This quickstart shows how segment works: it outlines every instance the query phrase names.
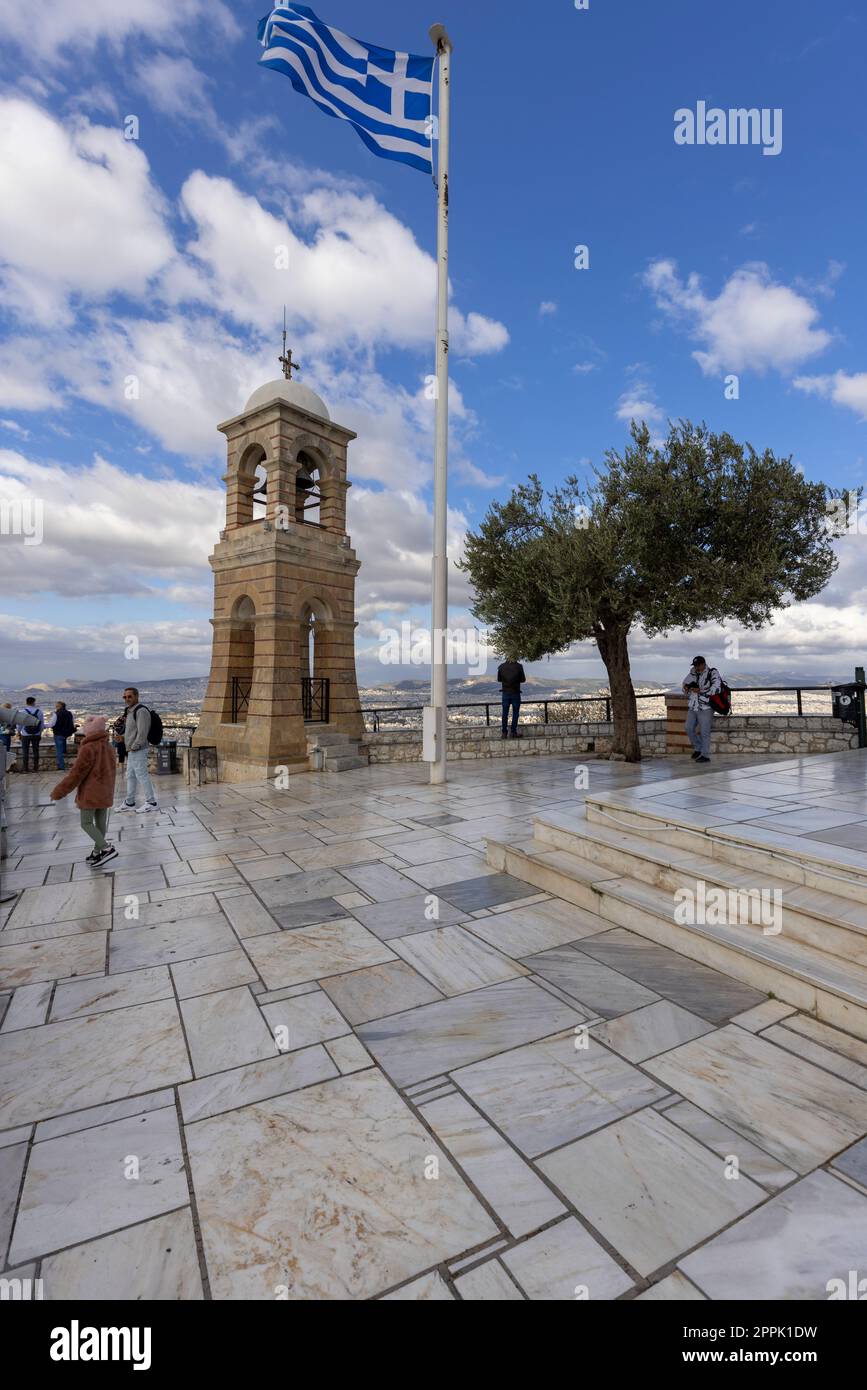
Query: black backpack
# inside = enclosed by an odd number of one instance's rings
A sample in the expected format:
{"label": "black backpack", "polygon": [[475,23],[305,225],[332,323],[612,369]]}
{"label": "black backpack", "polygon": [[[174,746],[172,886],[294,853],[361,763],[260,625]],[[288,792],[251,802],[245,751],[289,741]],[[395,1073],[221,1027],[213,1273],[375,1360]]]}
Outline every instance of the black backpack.
{"label": "black backpack", "polygon": [[157,712],[149,709],[145,705],[140,705],[139,708],[147,709],[150,716],[150,722],[147,739],[148,743],[155,746],[161,744],[163,737],[163,726],[161,718]]}

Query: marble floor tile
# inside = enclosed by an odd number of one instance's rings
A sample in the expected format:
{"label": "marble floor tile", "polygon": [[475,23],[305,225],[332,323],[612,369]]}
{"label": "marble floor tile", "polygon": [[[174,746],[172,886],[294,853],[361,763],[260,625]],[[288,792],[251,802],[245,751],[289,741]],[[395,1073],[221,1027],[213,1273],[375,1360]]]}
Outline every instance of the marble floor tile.
{"label": "marble floor tile", "polygon": [[637,1063],[666,1051],[682,1043],[711,1031],[711,1025],[666,1000],[661,1000],[622,1016],[594,1026],[592,1031],[599,1040],[612,1050],[630,1061]]}
{"label": "marble floor tile", "polygon": [[809,1175],[719,1235],[681,1262],[682,1271],[711,1299],[778,1301],[799,1300],[828,1301],[830,1280],[848,1281],[850,1270],[863,1272],[867,1235],[867,1197],[823,1170]]}
{"label": "marble floor tile", "polygon": [[766,1199],[766,1193],[742,1174],[737,1180],[725,1178],[725,1163],[653,1109],[645,1109],[538,1160],[539,1169],[562,1191],[575,1208],[631,1266],[647,1277]]}
{"label": "marble floor tile", "polygon": [[[25,1261],[183,1206],[189,1199],[176,1111],[170,1107],[33,1145],[12,1240],[10,1259]],[[137,1162],[138,1177],[127,1176],[131,1159]]]}
{"label": "marble floor tile", "polygon": [[239,867],[243,877],[250,883],[254,883],[271,878],[284,878],[300,871],[290,859],[284,855],[269,855],[263,858],[240,862]]}
{"label": "marble floor tile", "polygon": [[357,889],[363,892],[375,903],[390,903],[400,899],[414,898],[419,894],[418,884],[393,868],[380,863],[371,863],[346,867],[344,871],[345,878]]}
{"label": "marble floor tile", "polygon": [[772,1190],[786,1186],[797,1179],[798,1174],[729,1128],[713,1116],[707,1114],[689,1102],[675,1098],[673,1103],[665,1109],[666,1118],[725,1160],[734,1156],[739,1162],[740,1171],[753,1180]]}
{"label": "marble floor tile", "polygon": [[418,1278],[404,1285],[400,1289],[385,1295],[381,1301],[454,1301],[454,1296],[446,1282],[438,1272],[434,1271]]}
{"label": "marble floor tile", "polygon": [[842,1173],[860,1183],[863,1187],[867,1188],[867,1139],[863,1139],[832,1160],[833,1167]]}
{"label": "marble floor tile", "polygon": [[752,1032],[756,1033],[788,1016],[796,1013],[794,1006],[786,1004],[779,1000],[769,999],[764,1003],[732,1017],[730,1021]]}
{"label": "marble floor tile", "polygon": [[[531,890],[526,883],[505,873],[492,873],[485,876],[472,877],[440,885],[443,896],[456,908],[468,912],[526,898]],[[454,861],[452,867],[456,867],[459,861]]]}
{"label": "marble floor tile", "polygon": [[863,1065],[867,1066],[867,1042],[821,1022],[805,1014],[797,1013],[786,1018],[784,1025],[787,1030],[796,1032],[828,1049]]}
{"label": "marble floor tile", "polygon": [[628,977],[567,945],[526,958],[522,963],[534,973],[549,981],[593,1013],[609,1019],[656,1002],[658,998],[656,994]]}
{"label": "marble floor tile", "polygon": [[[187,1126],[187,1142],[212,1290],[216,1298],[274,1299],[277,1288],[286,1286],[290,1300],[370,1297],[497,1235],[497,1229],[445,1155],[384,1078],[372,1069]],[[439,1158],[438,1181],[427,1181],[424,1166],[431,1155]]]}
{"label": "marble floor tile", "polygon": [[466,915],[437,894],[413,894],[408,896],[351,908],[351,914],[380,939],[386,940],[419,932],[425,932],[440,927],[454,925],[464,920]]}
{"label": "marble floor tile", "polygon": [[516,1237],[526,1235],[565,1213],[562,1203],[469,1102],[456,1094],[427,1102],[420,1102],[423,1116],[443,1146],[452,1156],[510,1233]]}
{"label": "marble floor tile", "polygon": [[189,1207],[184,1207],[47,1257],[43,1262],[41,1271],[45,1300],[98,1301],[197,1301],[204,1298],[194,1233]]}
{"label": "marble floor tile", "polygon": [[591,1300],[601,1301],[614,1299],[634,1286],[630,1277],[572,1216],[512,1249],[503,1253],[501,1258],[530,1300],[559,1301]]}
{"label": "marble floor tile", "polygon": [[105,1125],[116,1120],[129,1118],[174,1105],[174,1091],[169,1089],[162,1089],[100,1105],[38,1122],[35,1127],[34,1140],[38,1142],[99,1125]]}
{"label": "marble floor tile", "polygon": [[442,836],[406,839],[389,837],[388,841],[383,841],[383,846],[408,864],[415,866],[441,860],[455,850],[454,842]]}
{"label": "marble floor tile", "polygon": [[0,945],[0,986],[13,989],[35,983],[104,971],[106,934],[102,932],[89,932],[8,946]]}
{"label": "marble floor tile", "polygon": [[28,1151],[28,1144],[25,1142],[0,1148],[0,1269],[5,1267],[6,1257]]}
{"label": "marble floor tile", "polygon": [[342,1075],[348,1075],[360,1070],[374,1066],[372,1058],[353,1033],[344,1036],[329,1040],[324,1045],[326,1050]]}
{"label": "marble floor tile", "polygon": [[191,1079],[190,1065],[175,1002],[168,1000],[45,1025],[34,1030],[0,1036],[0,1073],[4,1080],[0,1101],[0,1129],[137,1094]]}
{"label": "marble floor tile", "polygon": [[160,901],[143,902],[138,907],[138,915],[134,918],[127,918],[123,896],[119,895],[120,907],[115,903],[114,928],[120,930],[141,926],[151,926],[159,923],[182,920],[191,917],[198,917],[220,912],[220,906],[213,892],[205,892],[200,894]]}
{"label": "marble floor tile", "polygon": [[645,1063],[645,1070],[708,1113],[715,1116],[798,1173],[806,1173],[867,1133],[867,1093],[764,1040],[731,1025]]}
{"label": "marble floor tile", "polygon": [[276,906],[272,909],[275,918],[283,930],[292,930],[299,927],[316,925],[331,921],[344,920],[348,915],[347,909],[334,897],[309,899],[283,906]]}
{"label": "marble floor tile", "polygon": [[111,909],[111,881],[106,878],[95,879],[91,878],[85,882],[26,888],[15,905],[7,925],[14,929],[46,923],[110,914]]}
{"label": "marble floor tile", "polygon": [[401,960],[391,962],[350,973],[322,979],[321,985],[351,1024],[359,1024],[417,1007],[443,998],[430,982]]}
{"label": "marble floor tile", "polygon": [[584,1135],[657,1100],[665,1094],[663,1088],[591,1037],[587,1047],[576,1047],[576,1035],[571,1031],[504,1052],[453,1072],[453,1080],[522,1152],[533,1157]]}
{"label": "marble floor tile", "polygon": [[237,938],[222,916],[212,914],[199,918],[139,927],[111,934],[109,941],[109,966],[111,974],[178,962],[237,948]]}
{"label": "marble floor tile", "polygon": [[338,868],[363,864],[380,859],[385,854],[381,846],[370,840],[363,839],[293,851],[292,858],[303,871],[330,868]]}
{"label": "marble floor tile", "polygon": [[403,960],[426,978],[444,995],[452,996],[529,974],[529,970],[513,962],[495,949],[478,940],[462,927],[451,926],[391,940],[391,947]]}
{"label": "marble floor tile", "polygon": [[297,1052],[280,1055],[261,1062],[249,1064],[181,1085],[178,1090],[184,1124],[293,1092],[337,1076],[338,1068],[322,1046],[315,1045]]}
{"label": "marble floor tile", "polygon": [[733,1016],[766,1001],[767,996],[758,990],[627,930],[619,928],[577,943],[573,949],[580,950],[711,1023],[723,1023]]}
{"label": "marble floor tile", "polygon": [[353,891],[354,883],[336,869],[317,869],[312,871],[297,872],[288,877],[264,880],[257,885],[257,894],[270,910],[310,900],[320,900]]}
{"label": "marble floor tile", "polygon": [[185,998],[257,982],[257,974],[244,951],[237,948],[228,951],[184,961],[171,965],[171,975],[179,998]]}
{"label": "marble floor tile", "polygon": [[[492,876],[497,872],[486,864],[483,857],[474,853],[461,856],[445,858],[441,861],[405,869],[406,877],[425,888],[436,889],[446,884],[466,884],[472,879]],[[485,904],[473,904],[480,906]]]}
{"label": "marble floor tile", "polygon": [[293,984],[316,980],[397,959],[393,952],[352,918],[251,939],[247,943],[247,950],[267,989],[274,990]]}
{"label": "marble floor tile", "polygon": [[766,1040],[807,1060],[862,1089],[867,1089],[867,1067],[787,1027],[783,1023],[765,1029],[761,1035]]}
{"label": "marble floor tile", "polygon": [[261,1009],[279,1051],[290,1052],[349,1033],[351,1027],[322,990],[315,991],[268,1005],[263,1005]]}
{"label": "marble floor tile", "polygon": [[272,914],[250,893],[242,896],[221,898],[221,907],[239,939],[244,940],[248,937],[272,933],[280,930],[280,925]]}
{"label": "marble floor tile", "polygon": [[0,1007],[0,1021],[2,1021],[2,1032],[16,1031],[23,1028],[38,1026],[45,1022],[53,989],[53,982],[49,981],[22,986],[16,990],[4,1014]]}
{"label": "marble floor tile", "polygon": [[507,909],[490,920],[471,924],[472,933],[516,959],[538,954],[609,929],[607,922],[581,908],[557,899],[551,899],[528,907]]}
{"label": "marble floor tile", "polygon": [[524,1301],[523,1296],[498,1259],[494,1258],[456,1278],[454,1284],[463,1301]]}
{"label": "marble floor tile", "polygon": [[50,1020],[57,1021],[172,998],[174,993],[167,967],[158,966],[99,978],[73,981],[56,985]]}
{"label": "marble floor tile", "polygon": [[278,1050],[273,1037],[248,989],[241,987],[181,1000],[180,1006],[195,1076],[201,1077],[256,1061],[263,1061],[275,1055]]}
{"label": "marble floor tile", "polygon": [[636,1301],[705,1301],[705,1296],[682,1274],[676,1269],[673,1273],[662,1279],[638,1296]]}
{"label": "marble floor tile", "polygon": [[536,1038],[545,1036],[581,1020],[579,1014],[524,978],[427,1005],[359,1026],[358,1036],[384,1070],[400,1087],[432,1077]]}

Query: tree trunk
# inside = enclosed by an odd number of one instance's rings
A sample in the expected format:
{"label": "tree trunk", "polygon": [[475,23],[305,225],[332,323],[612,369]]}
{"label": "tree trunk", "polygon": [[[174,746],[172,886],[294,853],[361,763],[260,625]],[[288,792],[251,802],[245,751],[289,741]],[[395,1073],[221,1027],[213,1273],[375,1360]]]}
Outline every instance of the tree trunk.
{"label": "tree trunk", "polygon": [[628,650],[629,625],[610,624],[596,631],[596,641],[608,674],[613,718],[613,729],[612,754],[622,754],[627,762],[641,762],[641,752],[638,734],[637,706],[631,677]]}

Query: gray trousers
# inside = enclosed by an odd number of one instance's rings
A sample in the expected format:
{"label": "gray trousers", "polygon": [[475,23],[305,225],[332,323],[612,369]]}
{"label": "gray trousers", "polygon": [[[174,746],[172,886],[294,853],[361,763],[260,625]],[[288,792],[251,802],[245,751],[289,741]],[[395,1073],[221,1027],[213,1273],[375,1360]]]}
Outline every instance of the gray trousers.
{"label": "gray trousers", "polygon": [[689,710],[686,721],[686,732],[695,751],[706,757],[710,757],[711,734],[714,715],[711,708],[696,710]]}
{"label": "gray trousers", "polygon": [[107,846],[106,834],[110,813],[109,809],[94,809],[80,808],[80,822],[82,830],[93,840],[97,850],[102,851]]}

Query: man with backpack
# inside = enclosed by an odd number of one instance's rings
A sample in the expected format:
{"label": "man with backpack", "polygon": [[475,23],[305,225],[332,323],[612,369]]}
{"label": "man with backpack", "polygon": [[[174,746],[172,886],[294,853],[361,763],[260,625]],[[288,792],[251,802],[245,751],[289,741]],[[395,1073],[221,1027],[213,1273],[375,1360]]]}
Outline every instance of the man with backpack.
{"label": "man with backpack", "polygon": [[33,769],[35,773],[39,773],[39,758],[41,737],[44,727],[44,716],[42,711],[37,707],[35,697],[31,696],[26,698],[25,707],[26,713],[37,721],[35,725],[26,726],[18,725],[18,731],[21,742],[23,754],[23,772],[29,771],[30,754],[33,753]]}
{"label": "man with backpack", "polygon": [[155,715],[139,701],[139,691],[131,686],[124,691],[124,700],[127,711],[123,738],[126,751],[126,800],[118,808],[119,812],[136,810],[136,786],[140,785],[146,802],[138,809],[145,813],[159,810],[157,800],[148,769],[149,742],[161,740],[152,733],[152,721],[159,721],[159,716]]}
{"label": "man with backpack", "polygon": [[696,656],[682,687],[688,698],[688,713],[685,728],[694,750],[692,757],[696,762],[709,763],[712,726],[715,713],[726,714],[730,711],[730,692],[716,668],[709,668],[703,656]]}

